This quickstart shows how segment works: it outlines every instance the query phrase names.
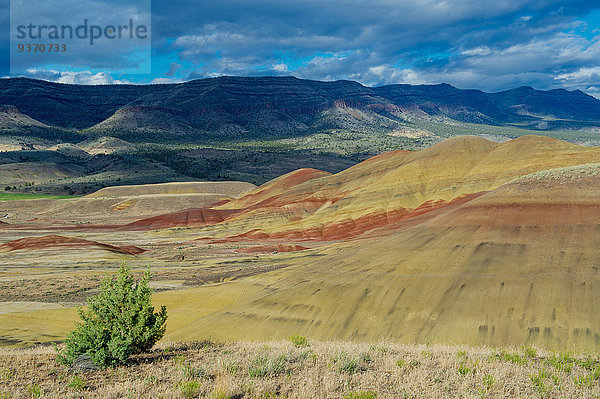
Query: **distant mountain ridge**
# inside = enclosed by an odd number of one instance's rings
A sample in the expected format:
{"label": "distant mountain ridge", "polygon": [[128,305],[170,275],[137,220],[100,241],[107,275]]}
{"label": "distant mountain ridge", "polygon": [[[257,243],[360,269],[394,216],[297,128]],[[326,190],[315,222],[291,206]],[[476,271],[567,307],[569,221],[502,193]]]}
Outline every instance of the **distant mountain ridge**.
{"label": "distant mountain ridge", "polygon": [[563,125],[573,121],[600,124],[600,100],[578,90],[572,91],[561,89],[541,91],[528,87],[522,87],[496,93],[458,89],[448,84],[428,85],[397,84],[378,87],[367,87],[356,82],[343,80],[330,82],[304,80],[291,77],[221,77],[174,84],[142,85],[106,85],[94,86],[61,84],[25,78],[0,79],[0,112],[5,109],[13,113],[18,112],[40,124],[63,129],[87,130],[92,133],[122,137],[123,132],[158,132],[179,133],[194,132],[198,134],[250,136],[285,136],[332,129],[393,131],[405,125],[415,118],[439,118],[456,121],[494,125],[517,124],[534,128],[553,120],[562,120]]}

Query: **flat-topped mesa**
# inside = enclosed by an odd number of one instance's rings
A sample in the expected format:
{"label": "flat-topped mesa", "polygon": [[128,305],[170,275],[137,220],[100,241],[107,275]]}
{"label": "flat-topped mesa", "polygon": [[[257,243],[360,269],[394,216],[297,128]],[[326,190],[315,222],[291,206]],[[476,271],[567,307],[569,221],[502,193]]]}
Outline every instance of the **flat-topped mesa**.
{"label": "flat-topped mesa", "polygon": [[176,138],[191,131],[203,134],[233,134],[246,137],[258,133],[269,136],[298,135],[313,130],[341,129],[346,131],[381,132],[393,132],[406,127],[406,116],[429,119],[433,116],[461,122],[501,125],[517,123],[532,126],[540,124],[578,127],[580,122],[597,121],[600,114],[600,100],[579,91],[556,90],[540,91],[529,88],[520,88],[497,93],[487,93],[476,90],[462,90],[446,84],[434,85],[390,85],[379,87],[367,87],[355,82],[342,80],[329,82],[305,80],[289,77],[219,77],[174,84],[144,85],[70,85],[19,78],[3,79],[0,83],[0,103],[16,107],[24,114],[48,126],[60,128],[90,129],[96,133],[116,134],[122,137],[153,137],[171,134]]}

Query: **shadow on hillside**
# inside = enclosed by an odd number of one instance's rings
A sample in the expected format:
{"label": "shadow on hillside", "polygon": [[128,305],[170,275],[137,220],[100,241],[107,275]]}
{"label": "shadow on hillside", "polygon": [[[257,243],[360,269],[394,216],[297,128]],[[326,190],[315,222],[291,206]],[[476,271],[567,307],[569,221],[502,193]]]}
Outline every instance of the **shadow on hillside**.
{"label": "shadow on hillside", "polygon": [[217,348],[222,346],[222,344],[217,344],[207,340],[202,341],[197,341],[171,345],[164,348],[156,348],[147,353],[144,353],[132,356],[128,359],[127,364],[129,366],[145,364],[152,364],[172,359],[179,355],[185,354],[187,351],[194,350],[207,350]]}

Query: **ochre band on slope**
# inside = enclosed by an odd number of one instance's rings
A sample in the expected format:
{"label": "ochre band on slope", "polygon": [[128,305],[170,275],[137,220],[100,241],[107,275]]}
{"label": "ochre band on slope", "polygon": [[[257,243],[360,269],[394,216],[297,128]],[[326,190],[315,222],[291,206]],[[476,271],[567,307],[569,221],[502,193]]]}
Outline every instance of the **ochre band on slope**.
{"label": "ochre band on slope", "polygon": [[[451,139],[419,152],[397,151],[380,155],[334,175],[330,175],[312,170],[300,170],[281,177],[260,187],[246,195],[218,207],[219,210],[233,211],[223,222],[203,231],[203,237],[239,239],[306,239],[329,240],[359,235],[371,229],[399,222],[473,194],[492,190],[520,176],[546,169],[590,163],[600,159],[600,148],[580,146],[545,137],[525,136],[502,144],[494,143],[478,137],[462,137]],[[305,181],[294,181],[297,175],[303,176]]]}
{"label": "ochre band on slope", "polygon": [[[213,287],[159,294],[157,300],[170,306],[171,324],[167,337],[173,340],[212,338],[218,340],[284,338],[294,333],[320,339],[375,341],[388,338],[393,341],[501,345],[539,345],[556,349],[598,350],[600,346],[600,222],[600,165],[548,172],[526,177],[500,187],[459,206],[449,207],[435,217],[386,235],[333,244],[280,259],[288,268]],[[210,309],[195,318],[185,311],[191,306],[198,309]]]}
{"label": "ochre band on slope", "polygon": [[14,251],[25,250],[30,251],[48,249],[81,248],[92,247],[98,249],[122,254],[135,255],[146,251],[141,248],[133,246],[116,246],[89,240],[70,237],[66,237],[58,235],[48,235],[40,237],[29,237],[16,240],[0,245],[0,251]]}

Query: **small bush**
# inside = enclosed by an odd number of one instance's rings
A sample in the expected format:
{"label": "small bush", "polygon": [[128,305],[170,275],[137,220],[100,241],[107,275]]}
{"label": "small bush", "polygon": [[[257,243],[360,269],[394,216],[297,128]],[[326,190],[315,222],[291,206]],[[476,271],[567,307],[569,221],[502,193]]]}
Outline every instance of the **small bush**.
{"label": "small bush", "polygon": [[201,368],[196,368],[188,364],[185,364],[181,366],[181,371],[184,378],[188,380],[193,380],[193,379],[206,377],[206,372]]}
{"label": "small bush", "polygon": [[485,386],[486,390],[490,390],[493,386],[495,382],[495,380],[493,376],[489,374],[487,374],[482,377],[484,386]]}
{"label": "small bush", "polygon": [[379,352],[384,354],[388,352],[389,350],[389,343],[385,342],[386,341],[382,341],[378,344],[373,344],[370,346],[370,350],[374,352]]}
{"label": "small bush", "polygon": [[280,374],[285,372],[287,360],[286,356],[281,355],[275,358],[269,356],[265,354],[257,357],[249,364],[248,371],[248,376],[255,378],[259,378],[267,376],[272,376]]}
{"label": "small bush", "polygon": [[598,361],[595,357],[588,355],[587,357],[582,360],[577,361],[577,364],[581,367],[589,371],[595,369],[597,369],[600,365]]}
{"label": "small bush", "polygon": [[544,368],[543,369],[534,374],[530,374],[530,379],[539,395],[542,397],[547,397],[553,389],[555,387],[560,386],[560,382],[558,378],[549,371]]}
{"label": "small bush", "polygon": [[181,393],[184,398],[195,398],[199,396],[201,390],[202,384],[196,381],[186,381],[188,382],[183,382],[179,384],[179,388]]}
{"label": "small bush", "polygon": [[460,357],[460,363],[458,367],[457,368],[459,375],[464,376],[471,373],[474,374],[476,373],[478,365],[478,360],[470,360],[466,354],[464,357]]}
{"label": "small bush", "polygon": [[600,379],[600,365],[597,365],[595,369],[586,369],[592,371],[582,376],[579,376],[574,379],[575,384],[580,387],[591,387],[596,384]]}
{"label": "small bush", "polygon": [[289,338],[289,339],[292,343],[295,346],[299,348],[309,346],[308,339],[305,337],[297,335],[294,335]]}
{"label": "small bush", "polygon": [[28,385],[26,389],[31,398],[38,398],[42,396],[42,389],[36,384],[30,384],[32,385]]}
{"label": "small bush", "polygon": [[517,353],[509,353],[505,350],[501,350],[496,356],[499,360],[503,361],[507,361],[524,366],[528,365],[528,361],[526,356],[522,356]]}
{"label": "small bush", "polygon": [[577,361],[568,353],[563,353],[561,354],[556,354],[546,360],[547,364],[553,366],[556,370],[563,371],[569,374],[572,370],[573,365]]}
{"label": "small bush", "polygon": [[222,359],[221,362],[221,367],[228,373],[232,375],[236,375],[239,370],[239,365],[236,361],[232,360]]}
{"label": "small bush", "polygon": [[71,379],[67,385],[70,388],[72,388],[76,390],[83,390],[86,386],[87,385],[85,381],[80,376],[74,375]]}
{"label": "small bush", "polygon": [[525,357],[530,358],[536,358],[537,356],[537,352],[535,348],[531,347],[524,347],[524,353]]}
{"label": "small bush", "polygon": [[353,356],[350,356],[346,353],[342,351],[335,356],[332,360],[333,365],[334,369],[341,373],[344,372],[350,374],[352,374],[366,370],[368,364],[371,360],[370,354],[366,353],[361,354]]}
{"label": "small bush", "polygon": [[88,299],[88,310],[79,309],[79,314],[82,320],[65,340],[65,348],[58,351],[57,359],[60,363],[71,365],[80,355],[87,354],[97,366],[102,367],[121,365],[125,363],[130,355],[144,352],[150,349],[165,333],[167,314],[164,305],[157,314],[151,304],[151,291],[148,286],[150,276],[149,271],[145,273],[140,281],[136,282],[131,274],[129,269],[124,266],[120,268],[116,278],[106,277],[101,284],[100,293]]}
{"label": "small bush", "polygon": [[467,366],[466,364],[462,363],[458,366],[457,370],[460,375],[464,376],[472,372],[474,373],[475,371],[475,369]]}
{"label": "small bush", "polygon": [[207,397],[209,399],[230,399],[233,397],[232,396],[222,389],[215,389],[214,391],[210,393]]}
{"label": "small bush", "polygon": [[376,399],[377,397],[376,393],[369,391],[363,391],[359,392],[351,392],[345,395],[343,399]]}
{"label": "small bush", "polygon": [[592,375],[587,374],[587,375],[582,376],[578,376],[574,378],[574,382],[578,387],[583,388],[585,387],[590,388],[594,385],[596,381]]}

